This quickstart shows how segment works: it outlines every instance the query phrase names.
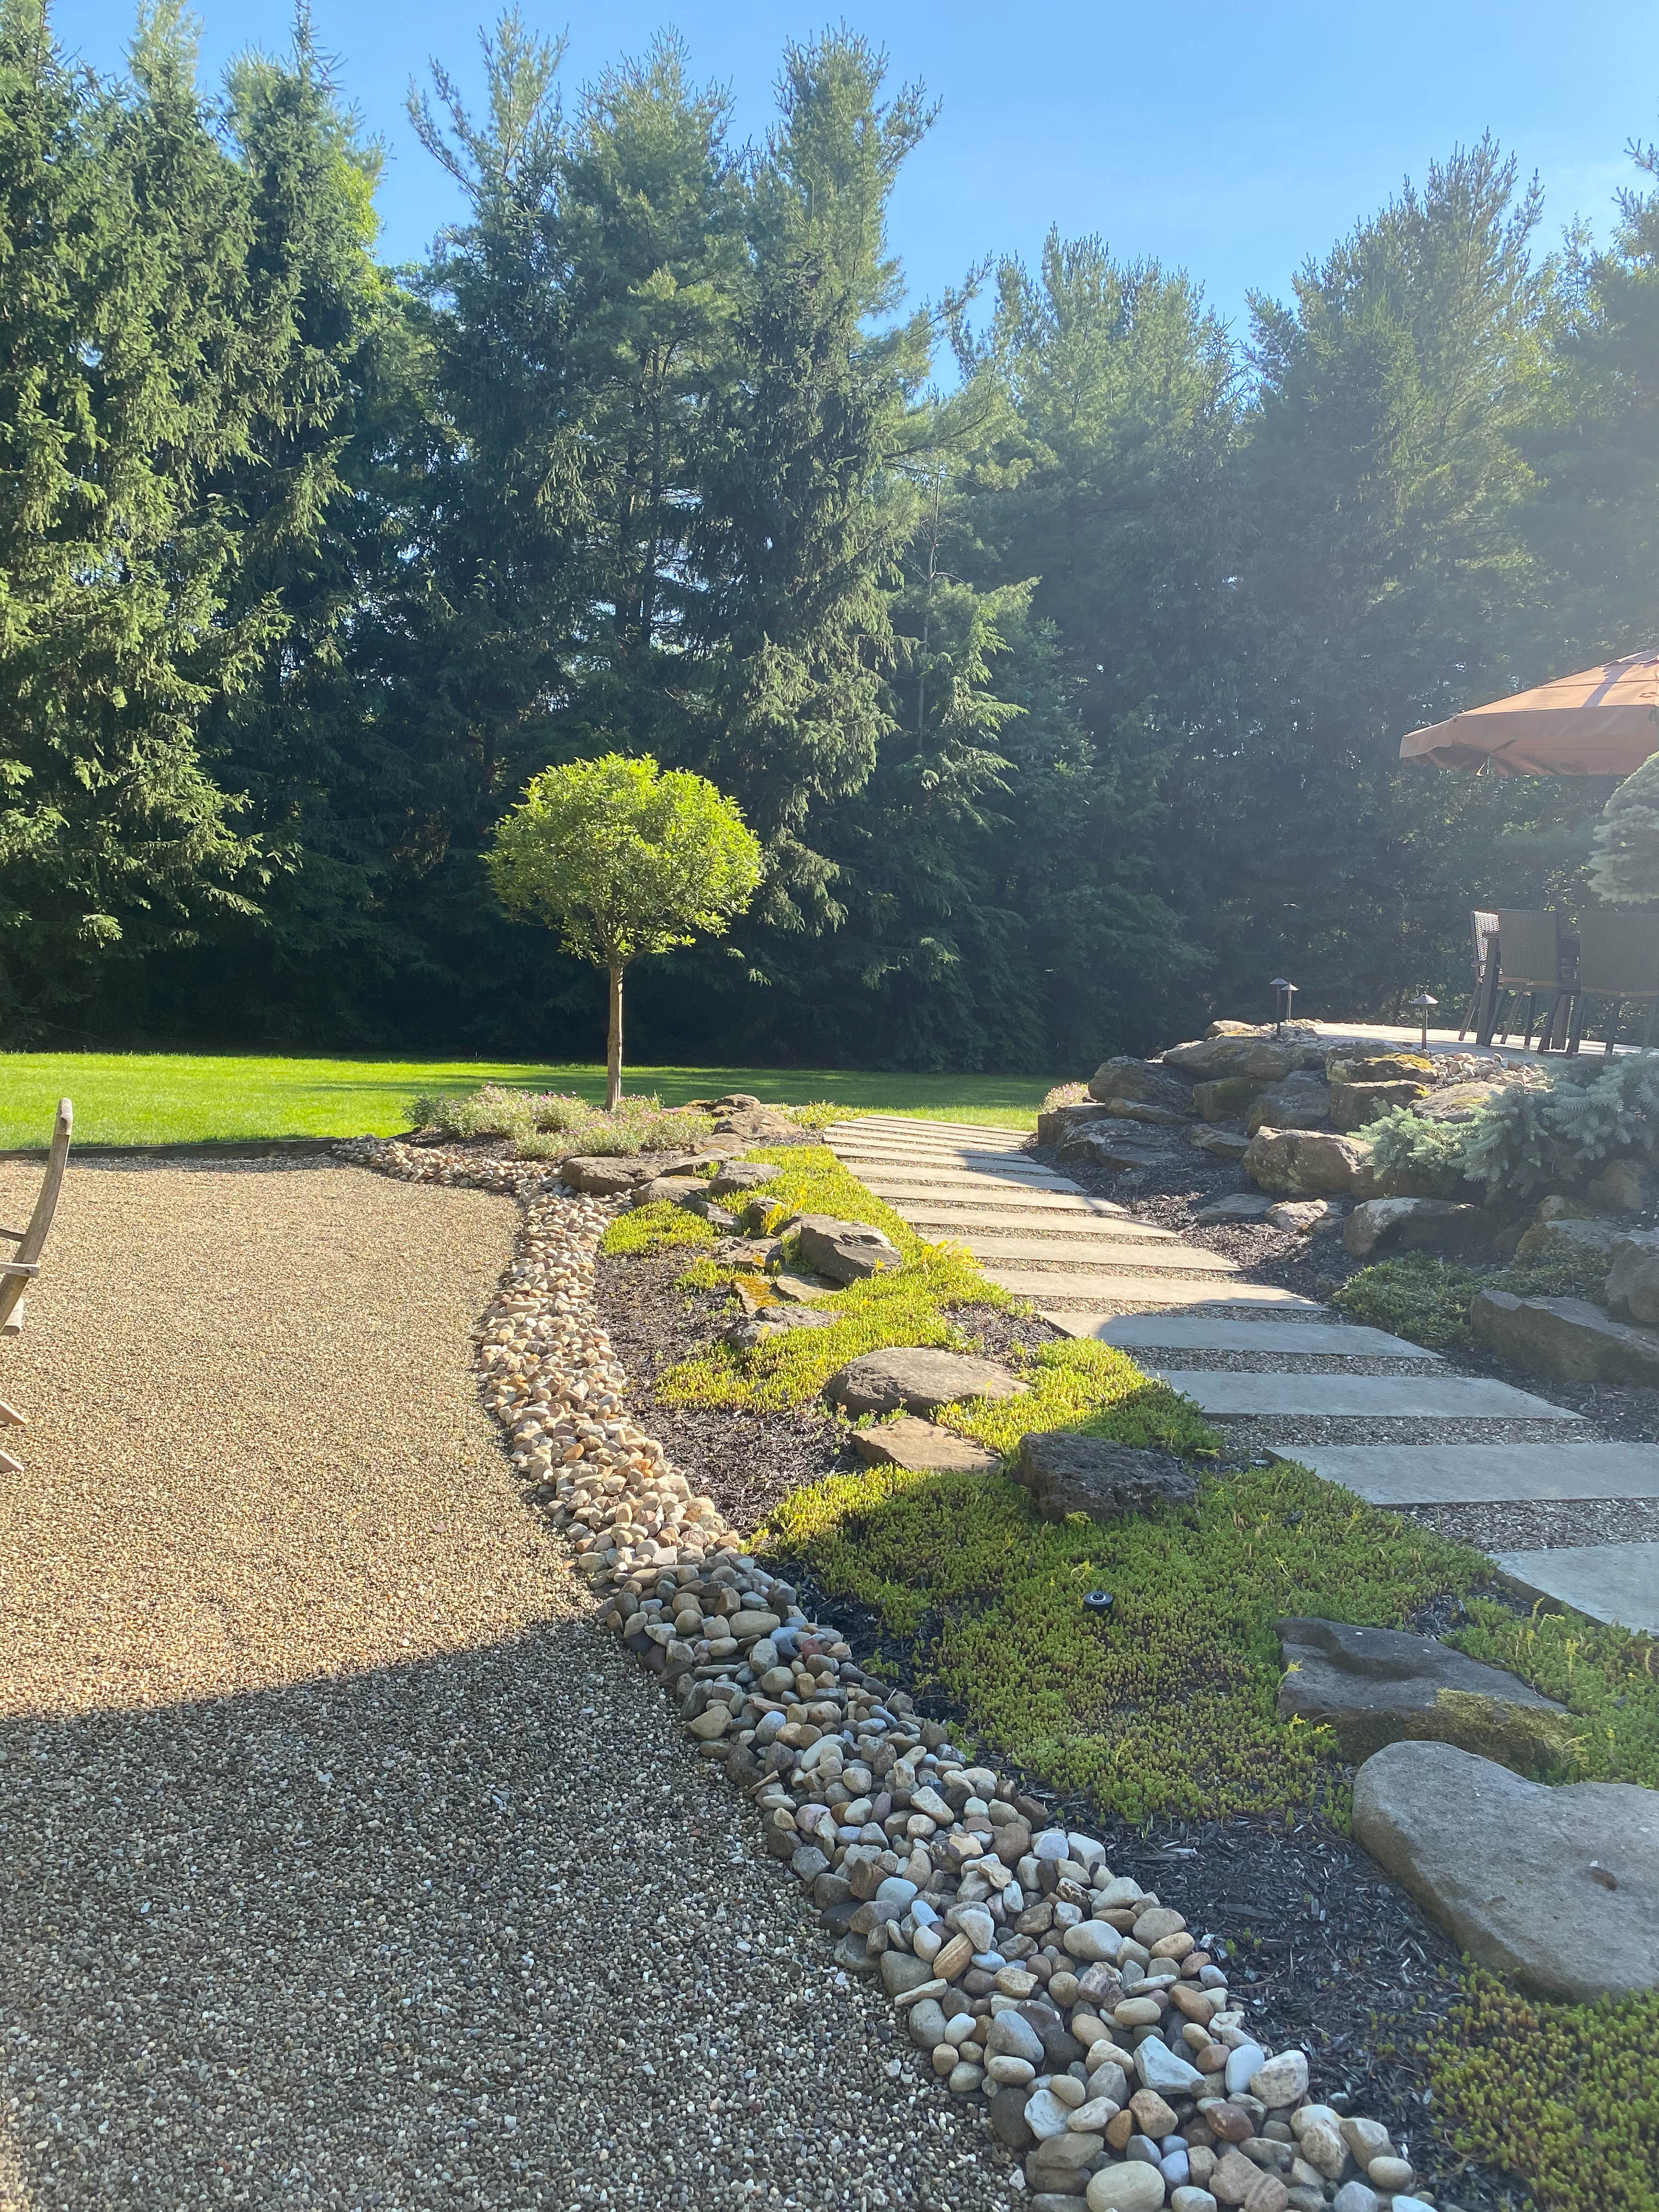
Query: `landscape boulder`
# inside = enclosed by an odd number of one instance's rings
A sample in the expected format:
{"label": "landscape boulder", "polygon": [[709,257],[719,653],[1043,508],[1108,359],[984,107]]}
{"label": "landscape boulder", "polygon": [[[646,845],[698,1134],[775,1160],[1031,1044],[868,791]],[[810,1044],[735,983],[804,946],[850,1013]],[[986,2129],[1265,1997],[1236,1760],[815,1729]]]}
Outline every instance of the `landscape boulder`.
{"label": "landscape boulder", "polygon": [[1316,1619],[1291,1618],[1276,1624],[1286,1672],[1279,1688],[1280,1717],[1331,1726],[1345,1756],[1357,1763],[1397,1740],[1431,1740],[1449,1742],[1517,1768],[1536,1767],[1543,1758],[1565,1751],[1573,1725],[1565,1710],[1504,1670],[1483,1664],[1431,1638]]}
{"label": "landscape boulder", "polygon": [[1329,1053],[1325,1062],[1326,1079],[1332,1083],[1369,1085],[1398,1082],[1411,1083],[1424,1090],[1434,1084],[1438,1072],[1432,1056],[1388,1048],[1368,1051],[1360,1046],[1345,1046]]}
{"label": "landscape boulder", "polygon": [[1172,1455],[1063,1431],[1031,1433],[1021,1437],[1013,1472],[1031,1494],[1042,1516],[1054,1522],[1079,1513],[1101,1522],[1150,1513],[1161,1506],[1192,1504],[1197,1495],[1197,1473],[1190,1463]]}
{"label": "landscape boulder", "polygon": [[1066,1105],[1039,1112],[1036,1123],[1036,1141],[1041,1146],[1058,1146],[1073,1131],[1087,1122],[1111,1115],[1120,1110],[1115,1104],[1110,1105],[1091,1100]]}
{"label": "landscape boulder", "polygon": [[787,1143],[801,1139],[803,1133],[799,1125],[777,1109],[763,1106],[757,1101],[744,1108],[732,1107],[718,1112],[711,1134],[715,1138],[738,1138],[747,1143]]}
{"label": "landscape boulder", "polygon": [[853,1432],[851,1442],[856,1456],[867,1464],[891,1464],[912,1472],[957,1472],[984,1474],[996,1471],[1001,1465],[1001,1455],[936,1424],[906,1414]]}
{"label": "landscape boulder", "polygon": [[1310,1237],[1334,1232],[1341,1227],[1347,1211],[1344,1201],[1328,1199],[1292,1200],[1285,1199],[1270,1204],[1266,1217],[1268,1225],[1281,1231]]}
{"label": "landscape boulder", "polygon": [[634,1187],[631,1203],[636,1208],[663,1201],[683,1205],[692,1200],[707,1199],[709,1186],[703,1177],[688,1174],[667,1174],[636,1183]]}
{"label": "landscape boulder", "polygon": [[1348,1132],[1358,1129],[1399,1105],[1416,1105],[1429,1094],[1429,1086],[1419,1081],[1332,1081],[1328,1085],[1331,1121],[1338,1129]]}
{"label": "landscape boulder", "polygon": [[796,1218],[787,1228],[796,1236],[800,1258],[811,1271],[842,1285],[900,1266],[901,1254],[884,1233],[875,1227],[823,1215],[810,1214]]}
{"label": "landscape boulder", "polygon": [[1301,1070],[1322,1070],[1328,1048],[1318,1042],[1289,1036],[1279,1040],[1268,1030],[1222,1035],[1176,1045],[1164,1053],[1162,1065],[1197,1082],[1242,1077],[1265,1083],[1277,1082]]}
{"label": "landscape boulder", "polygon": [[722,1164],[708,1187],[710,1196],[717,1198],[752,1191],[776,1179],[781,1170],[775,1164],[738,1159]]}
{"label": "landscape boulder", "polygon": [[1106,1060],[1097,1069],[1087,1087],[1091,1099],[1107,1103],[1124,1102],[1158,1106],[1185,1116],[1189,1104],[1189,1085],[1162,1065],[1125,1055]]}
{"label": "landscape boulder", "polygon": [[1254,1139],[1238,1127],[1212,1127],[1199,1122],[1189,1126],[1185,1132],[1186,1142],[1217,1158],[1235,1163],[1243,1163]]}
{"label": "landscape boulder", "polygon": [[1297,1197],[1340,1194],[1367,1199],[1376,1194],[1376,1182],[1368,1147],[1357,1139],[1332,1132],[1261,1129],[1250,1139],[1242,1160],[1247,1174],[1261,1188],[1276,1194]]}
{"label": "landscape boulder", "polygon": [[1110,1171],[1149,1165],[1168,1158],[1170,1143],[1161,1132],[1139,1122],[1111,1117],[1084,1124],[1072,1132],[1059,1148],[1059,1160],[1100,1167]]}
{"label": "landscape boulder", "polygon": [[1601,1218],[1540,1218],[1519,1237],[1516,1257],[1523,1260],[1581,1259],[1610,1267],[1614,1246],[1626,1239],[1626,1233],[1618,1224]]}
{"label": "landscape boulder", "polygon": [[1328,1126],[1332,1118],[1332,1094],[1330,1086],[1316,1076],[1302,1073],[1261,1092],[1249,1105],[1246,1117],[1246,1129],[1252,1134],[1263,1127],[1279,1128],[1316,1128]]}
{"label": "landscape boulder", "polygon": [[1653,1187],[1651,1171],[1646,1164],[1633,1159],[1614,1160],[1588,1184],[1587,1195],[1591,1203],[1605,1212],[1619,1213],[1638,1211],[1650,1203]]}
{"label": "landscape boulder", "polygon": [[1222,1123],[1241,1120],[1264,1090],[1273,1086],[1245,1078],[1235,1077],[1197,1083],[1192,1091],[1192,1107],[1207,1123]]}
{"label": "landscape boulder", "polygon": [[903,1411],[925,1415],[945,1405],[977,1397],[1004,1399],[1024,1394],[1027,1387],[1001,1364],[976,1356],[931,1348],[886,1349],[862,1355],[837,1371],[824,1386],[824,1395],[851,1416]]}
{"label": "landscape boulder", "polygon": [[1194,1226],[1231,1225],[1257,1223],[1264,1219],[1275,1201],[1263,1193],[1238,1193],[1212,1201],[1198,1209],[1192,1217]]}
{"label": "landscape boulder", "polygon": [[1398,1251],[1418,1250],[1462,1255],[1476,1249],[1491,1237],[1493,1224],[1480,1206],[1429,1198],[1397,1197],[1368,1200],[1354,1208],[1343,1227],[1344,1249],[1355,1259],[1370,1260]]}
{"label": "landscape boulder", "polygon": [[1494,1080],[1468,1080],[1439,1086],[1413,1104],[1413,1111],[1418,1117],[1438,1124],[1454,1124],[1468,1121],[1510,1086]]}
{"label": "landscape boulder", "polygon": [[1563,1381],[1623,1382],[1659,1388],[1659,1332],[1613,1320],[1599,1307],[1585,1300],[1565,1297],[1522,1297],[1490,1288],[1477,1292],[1471,1304],[1468,1323],[1478,1343],[1534,1373]]}
{"label": "landscape boulder", "polygon": [[722,1341],[735,1350],[750,1350],[776,1337],[800,1329],[814,1329],[833,1325],[837,1316],[807,1306],[775,1304],[763,1307],[732,1324],[724,1333]]}
{"label": "landscape boulder", "polygon": [[651,1180],[659,1170],[659,1166],[623,1157],[589,1156],[574,1155],[567,1158],[560,1164],[560,1179],[573,1189],[605,1197],[631,1192],[641,1182]]}
{"label": "landscape boulder", "polygon": [[1513,1977],[1537,1993],[1577,2003],[1659,1989],[1659,1791],[1635,1784],[1586,1783],[1553,1788],[1523,1779],[1497,1763],[1443,1742],[1411,1741],[1386,1746],[1361,1765],[1353,1787],[1352,1824],[1356,1838],[1445,1928],[1476,1963]]}
{"label": "landscape boulder", "polygon": [[1659,1325],[1659,1231],[1636,1231],[1623,1236],[1613,1244],[1605,1292],[1607,1308],[1613,1315],[1643,1324]]}

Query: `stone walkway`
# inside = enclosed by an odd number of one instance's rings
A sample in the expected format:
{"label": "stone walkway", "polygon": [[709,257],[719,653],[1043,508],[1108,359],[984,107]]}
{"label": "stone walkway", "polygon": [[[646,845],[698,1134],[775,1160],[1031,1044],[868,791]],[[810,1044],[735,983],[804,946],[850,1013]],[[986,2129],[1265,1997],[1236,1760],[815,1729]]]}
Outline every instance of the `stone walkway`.
{"label": "stone walkway", "polygon": [[[1216,1419],[1250,1420],[1250,1441],[1311,1467],[1374,1503],[1399,1508],[1528,1499],[1659,1498],[1659,1447],[1607,1443],[1582,1435],[1582,1416],[1499,1380],[1452,1372],[1436,1354],[1284,1291],[1242,1280],[1237,1264],[1142,1222],[1031,1159],[1017,1132],[872,1114],[831,1127],[826,1141],[863,1182],[921,1234],[963,1243],[994,1284],[1032,1302],[1061,1331],[1124,1346]],[[1659,1631],[1659,1544],[1622,1544],[1500,1554],[1499,1564],[1521,1588],[1599,1617]],[[1284,1431],[1363,1422],[1367,1442],[1315,1442]]]}
{"label": "stone walkway", "polygon": [[[672,1704],[635,1657],[592,1626],[592,1602],[524,1500],[470,1368],[472,1330],[511,1255],[514,1212],[503,1199],[333,1165],[72,1165],[25,1334],[0,1344],[3,1395],[28,1414],[0,1499],[0,2212],[165,2212],[240,2205],[307,2212],[604,2212],[1007,2211],[1006,2169],[970,2112],[939,2096],[879,1991],[840,1975],[804,1892],[757,1849],[758,1815],[692,1755]],[[26,1212],[39,1167],[0,1169],[0,1220]]]}

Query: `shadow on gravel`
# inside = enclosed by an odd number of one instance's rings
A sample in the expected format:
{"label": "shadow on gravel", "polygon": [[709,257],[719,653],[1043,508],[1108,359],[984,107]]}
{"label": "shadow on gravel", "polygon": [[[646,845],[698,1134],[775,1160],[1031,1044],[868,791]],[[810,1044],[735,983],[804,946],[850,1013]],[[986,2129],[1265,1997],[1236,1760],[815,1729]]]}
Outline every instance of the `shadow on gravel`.
{"label": "shadow on gravel", "polygon": [[927,2185],[900,2199],[882,2150],[896,2128],[890,2022],[866,1990],[830,1988],[828,1948],[805,1935],[793,1885],[744,1838],[754,1816],[688,1753],[658,1686],[591,1627],[568,1624],[464,1655],[276,1692],[155,1711],[11,1722],[0,1729],[0,2023],[17,2203],[159,2212],[185,2204],[342,2207],[934,2203],[971,2209],[1002,2202],[965,2118],[930,2118]]}

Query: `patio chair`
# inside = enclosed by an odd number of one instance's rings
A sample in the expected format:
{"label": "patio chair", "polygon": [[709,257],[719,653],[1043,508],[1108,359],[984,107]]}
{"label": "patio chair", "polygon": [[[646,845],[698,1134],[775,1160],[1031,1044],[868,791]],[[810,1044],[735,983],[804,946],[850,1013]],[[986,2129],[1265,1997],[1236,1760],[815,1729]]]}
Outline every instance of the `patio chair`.
{"label": "patio chair", "polygon": [[1458,1034],[1460,1043],[1479,1023],[1482,994],[1487,981],[1487,965],[1492,938],[1498,933],[1499,919],[1496,911],[1477,909],[1471,912],[1473,945],[1474,988]]}
{"label": "patio chair", "polygon": [[[72,1103],[65,1097],[59,1103],[45,1176],[27,1226],[22,1231],[0,1227],[0,1238],[18,1247],[11,1260],[0,1261],[0,1330],[8,1334],[20,1334],[24,1324],[24,1298],[28,1285],[39,1274],[40,1259],[54,1216],[70,1151],[73,1123]],[[9,1405],[0,1401],[0,1423],[20,1427],[26,1425],[24,1417]],[[0,1468],[13,1474],[21,1472],[21,1462],[0,1450]]]}
{"label": "patio chair", "polygon": [[[1506,1043],[1519,1001],[1524,996],[1528,1002],[1522,1048],[1528,1048],[1534,1023],[1539,1022],[1541,1049],[1550,1036],[1557,1010],[1571,988],[1562,981],[1559,916],[1553,910],[1497,910],[1495,916],[1498,935],[1497,999],[1510,994],[1510,1009],[1501,1018],[1502,1038]],[[1541,1022],[1537,1014],[1540,1000],[1544,1003]]]}
{"label": "patio chair", "polygon": [[1604,1012],[1605,1036],[1604,1057],[1612,1055],[1624,1005],[1635,1003],[1648,1007],[1648,1033],[1650,1040],[1655,1008],[1659,1006],[1659,914],[1603,908],[1588,909],[1581,921],[1577,986],[1568,1048],[1577,1054],[1586,1025],[1587,1001],[1594,998],[1611,1002]]}

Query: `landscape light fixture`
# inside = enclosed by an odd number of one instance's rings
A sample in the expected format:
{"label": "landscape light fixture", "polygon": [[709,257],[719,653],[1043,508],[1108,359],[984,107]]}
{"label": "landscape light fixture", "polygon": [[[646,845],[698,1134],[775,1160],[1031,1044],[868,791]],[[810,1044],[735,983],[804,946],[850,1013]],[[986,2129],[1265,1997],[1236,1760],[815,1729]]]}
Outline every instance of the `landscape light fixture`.
{"label": "landscape light fixture", "polygon": [[1084,1595],[1083,1603],[1085,1611],[1102,1616],[1109,1613],[1115,1603],[1113,1593],[1102,1589],[1091,1589]]}
{"label": "landscape light fixture", "polygon": [[1423,991],[1409,1002],[1419,1015],[1420,1028],[1420,1048],[1425,1054],[1428,1050],[1428,1018],[1430,1012],[1437,1006],[1438,1000]]}
{"label": "landscape light fixture", "polygon": [[1273,979],[1269,988],[1282,997],[1275,1024],[1275,1036],[1282,1039],[1285,1024],[1291,1018],[1291,1001],[1298,988],[1283,977]]}

